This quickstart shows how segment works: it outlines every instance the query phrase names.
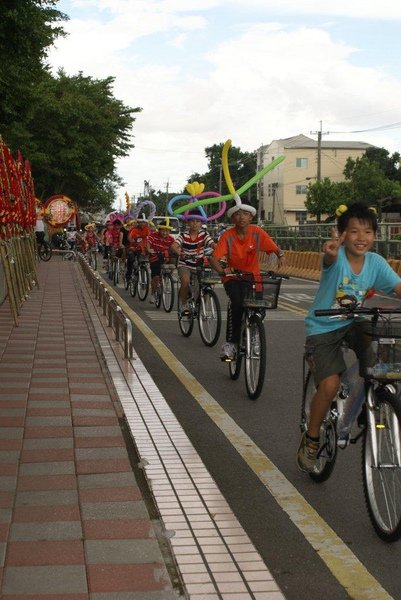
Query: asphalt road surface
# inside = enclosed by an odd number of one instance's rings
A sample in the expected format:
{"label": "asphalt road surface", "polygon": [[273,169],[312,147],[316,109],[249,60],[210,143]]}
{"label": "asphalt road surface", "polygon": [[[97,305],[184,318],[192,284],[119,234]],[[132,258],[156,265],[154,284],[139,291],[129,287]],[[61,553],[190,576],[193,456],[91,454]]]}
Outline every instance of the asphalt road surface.
{"label": "asphalt road surface", "polygon": [[[243,373],[237,381],[229,379],[227,366],[219,360],[220,345],[224,340],[225,320],[219,342],[211,349],[202,344],[196,323],[191,338],[184,338],[179,330],[176,312],[166,313],[150,304],[131,297],[120,285],[116,290],[136,314],[173,353],[177,359],[230,418],[230,427],[217,420],[203,407],[198,387],[179,380],[154,346],[138,329],[134,329],[135,349],[166,399],[239,520],[265,561],[288,600],[339,600],[347,598],[401,598],[401,541],[387,545],[377,537],[369,521],[362,490],[361,444],[350,446],[339,454],[333,475],[326,483],[317,484],[298,470],[295,460],[300,434],[299,427],[303,374],[304,315],[317,289],[316,283],[294,278],[283,284],[278,310],[268,312],[265,322],[268,349],[266,378],[261,397],[254,402],[247,398]],[[223,288],[217,285],[217,291],[225,311],[226,300]]]}

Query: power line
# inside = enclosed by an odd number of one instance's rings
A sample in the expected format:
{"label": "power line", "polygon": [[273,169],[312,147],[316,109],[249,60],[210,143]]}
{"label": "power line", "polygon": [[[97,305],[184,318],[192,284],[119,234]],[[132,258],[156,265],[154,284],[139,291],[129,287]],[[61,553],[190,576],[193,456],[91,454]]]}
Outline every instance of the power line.
{"label": "power line", "polygon": [[364,129],[360,130],[342,131],[332,131],[331,133],[337,134],[358,133],[363,133],[367,132],[380,131],[390,129],[395,129],[401,127],[401,122],[397,122],[392,124],[380,126],[372,128]]}

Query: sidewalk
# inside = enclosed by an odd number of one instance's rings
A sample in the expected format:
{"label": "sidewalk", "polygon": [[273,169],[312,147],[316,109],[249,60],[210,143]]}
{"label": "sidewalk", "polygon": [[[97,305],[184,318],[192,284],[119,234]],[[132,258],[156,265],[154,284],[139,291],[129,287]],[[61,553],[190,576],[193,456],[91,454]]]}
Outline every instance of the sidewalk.
{"label": "sidewalk", "polygon": [[125,360],[120,343],[115,341],[78,263],[55,259],[39,265],[40,289],[34,289],[22,309],[18,327],[13,327],[7,300],[0,308],[0,554],[1,599],[10,600],[285,600],[282,592],[231,509],[159,390],[137,355]]}
{"label": "sidewalk", "polygon": [[18,328],[13,327],[7,299],[0,308],[0,538],[2,599],[7,600],[31,599],[62,600],[173,600],[179,598],[179,591],[174,589],[144,500],[134,474],[119,421],[122,415],[120,404],[111,384],[97,340],[80,293],[81,282],[77,279],[78,265],[53,259],[50,263],[40,264],[40,289],[35,289],[23,306]]}

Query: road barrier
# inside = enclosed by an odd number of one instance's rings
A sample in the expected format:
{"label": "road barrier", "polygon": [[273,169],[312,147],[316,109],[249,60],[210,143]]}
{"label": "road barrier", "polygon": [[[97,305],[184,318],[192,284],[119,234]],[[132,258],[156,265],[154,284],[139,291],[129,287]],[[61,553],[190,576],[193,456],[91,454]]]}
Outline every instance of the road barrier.
{"label": "road barrier", "polygon": [[112,328],[115,334],[115,339],[123,346],[125,358],[130,359],[133,357],[133,333],[132,322],[125,314],[114,298],[108,290],[105,284],[100,277],[89,265],[85,257],[79,252],[78,257],[79,263],[95,297],[98,302],[99,307],[102,306],[103,314],[107,319],[108,326]]}

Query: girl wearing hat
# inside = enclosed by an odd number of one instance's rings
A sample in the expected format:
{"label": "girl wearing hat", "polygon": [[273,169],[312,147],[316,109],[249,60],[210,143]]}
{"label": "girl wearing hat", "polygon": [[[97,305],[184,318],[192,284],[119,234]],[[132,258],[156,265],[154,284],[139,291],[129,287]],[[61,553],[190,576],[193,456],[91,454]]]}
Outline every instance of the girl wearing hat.
{"label": "girl wearing hat", "polygon": [[205,248],[214,248],[215,244],[212,239],[207,230],[203,229],[203,224],[207,220],[197,211],[191,211],[182,217],[182,220],[187,222],[188,227],[187,232],[179,234],[171,248],[179,256],[178,261],[178,273],[180,281],[179,303],[182,315],[189,314],[189,310],[187,302],[188,296],[191,273],[195,271],[198,259],[203,259]]}

